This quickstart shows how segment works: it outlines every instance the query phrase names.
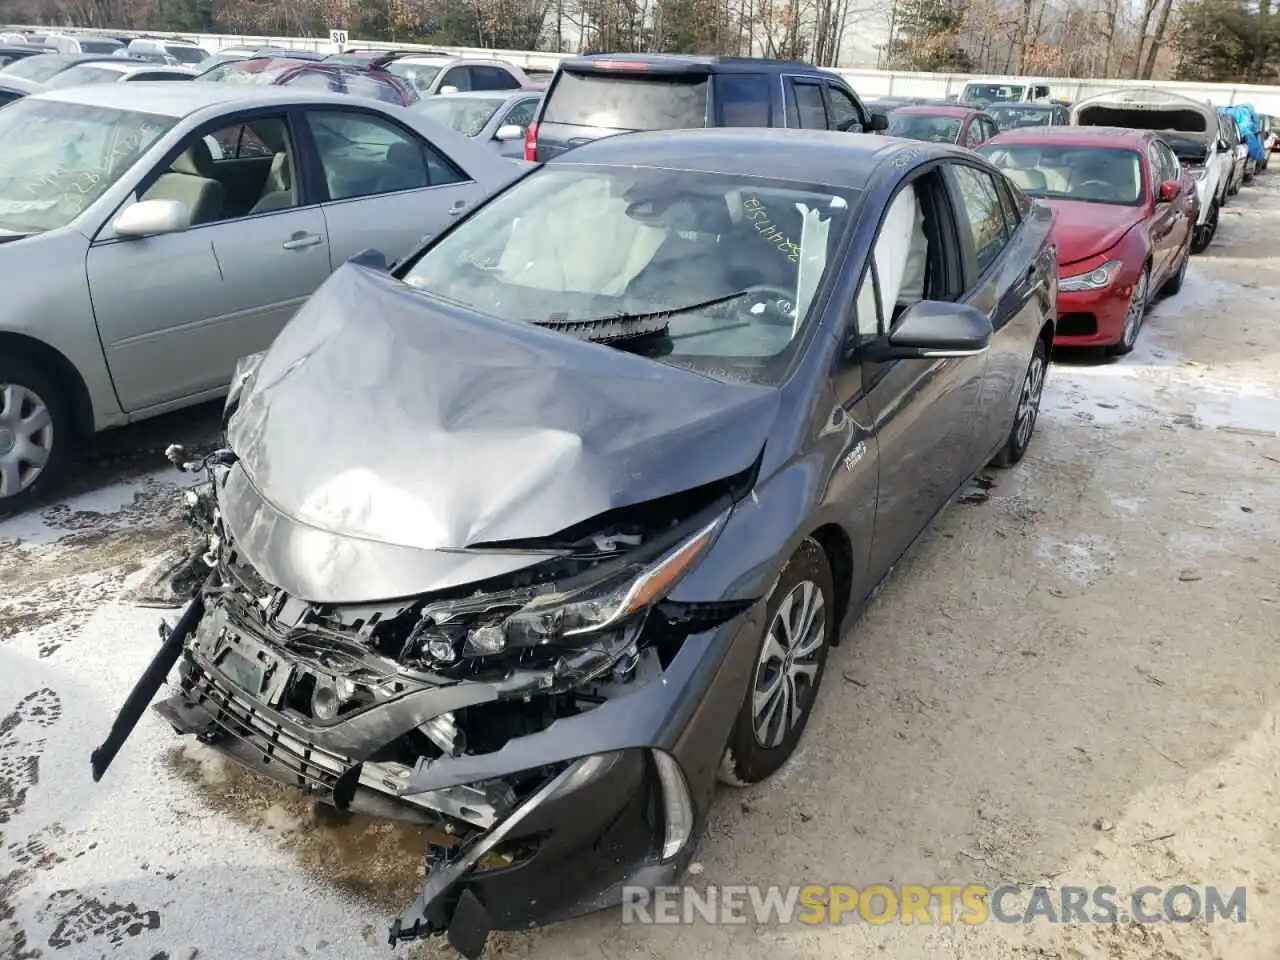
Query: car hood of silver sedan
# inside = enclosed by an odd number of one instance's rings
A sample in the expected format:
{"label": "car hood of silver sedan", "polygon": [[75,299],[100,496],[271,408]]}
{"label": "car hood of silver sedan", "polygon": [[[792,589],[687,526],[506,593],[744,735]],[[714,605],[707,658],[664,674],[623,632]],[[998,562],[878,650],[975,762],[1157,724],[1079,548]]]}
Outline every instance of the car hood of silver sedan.
{"label": "car hood of silver sedan", "polygon": [[[438,589],[534,561],[529,552],[495,549],[545,538],[617,508],[639,504],[740,474],[757,459],[776,415],[779,395],[775,387],[721,382],[681,368],[537,327],[453,308],[376,271],[350,264],[337,270],[280,334],[245,387],[228,425],[228,439],[238,458],[236,496],[263,502],[224,505],[224,516],[250,563],[275,584],[313,600],[354,602]],[[271,531],[309,545],[317,567],[340,555],[349,559],[326,573],[272,539]],[[421,574],[371,576],[420,552]]]}

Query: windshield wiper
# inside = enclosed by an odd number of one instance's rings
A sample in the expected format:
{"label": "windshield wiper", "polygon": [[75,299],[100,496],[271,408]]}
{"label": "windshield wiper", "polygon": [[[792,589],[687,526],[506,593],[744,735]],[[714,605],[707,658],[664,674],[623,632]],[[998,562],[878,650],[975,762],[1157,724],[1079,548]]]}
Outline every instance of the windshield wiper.
{"label": "windshield wiper", "polygon": [[666,332],[671,317],[727,303],[741,298],[750,293],[750,288],[678,307],[670,307],[647,312],[621,313],[593,318],[573,320],[563,316],[531,321],[535,325],[593,342],[606,343],[659,335]]}

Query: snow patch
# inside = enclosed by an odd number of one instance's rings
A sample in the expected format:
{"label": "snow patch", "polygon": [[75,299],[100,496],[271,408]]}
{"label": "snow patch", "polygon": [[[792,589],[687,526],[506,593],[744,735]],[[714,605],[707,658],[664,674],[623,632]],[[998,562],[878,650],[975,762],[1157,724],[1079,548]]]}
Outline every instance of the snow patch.
{"label": "snow patch", "polygon": [[1048,537],[1041,538],[1037,548],[1037,556],[1042,564],[1055,568],[1068,579],[1085,586],[1092,585],[1114,570],[1115,552],[1111,542],[1104,538],[1085,535],[1069,541]]}

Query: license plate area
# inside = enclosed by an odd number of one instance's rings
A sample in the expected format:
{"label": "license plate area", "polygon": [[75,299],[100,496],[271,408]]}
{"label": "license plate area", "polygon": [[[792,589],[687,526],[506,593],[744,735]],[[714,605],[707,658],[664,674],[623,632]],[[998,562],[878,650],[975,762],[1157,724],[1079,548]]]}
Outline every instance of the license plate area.
{"label": "license plate area", "polygon": [[278,705],[291,671],[290,666],[280,657],[261,644],[242,636],[230,636],[215,665],[225,678],[233,685],[257,700],[273,706]]}

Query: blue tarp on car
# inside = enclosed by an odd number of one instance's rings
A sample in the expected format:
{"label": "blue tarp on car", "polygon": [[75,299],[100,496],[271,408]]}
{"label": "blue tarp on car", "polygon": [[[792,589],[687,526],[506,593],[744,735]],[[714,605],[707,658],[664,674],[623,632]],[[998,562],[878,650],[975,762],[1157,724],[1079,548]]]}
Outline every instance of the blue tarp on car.
{"label": "blue tarp on car", "polygon": [[1261,136],[1261,123],[1258,115],[1251,105],[1245,104],[1238,104],[1219,108],[1223,113],[1234,118],[1248,147],[1250,157],[1260,164],[1265,158],[1265,150]]}

